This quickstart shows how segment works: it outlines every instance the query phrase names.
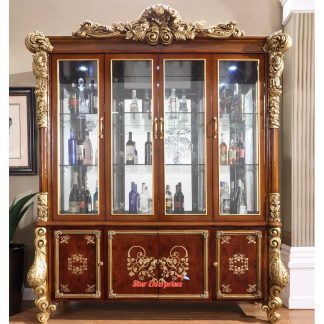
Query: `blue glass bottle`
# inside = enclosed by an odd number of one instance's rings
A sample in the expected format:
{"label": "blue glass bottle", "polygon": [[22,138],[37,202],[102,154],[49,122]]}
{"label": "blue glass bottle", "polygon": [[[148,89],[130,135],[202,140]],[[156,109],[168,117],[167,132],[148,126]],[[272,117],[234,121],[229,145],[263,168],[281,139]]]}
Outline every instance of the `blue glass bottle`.
{"label": "blue glass bottle", "polygon": [[129,193],[129,213],[133,214],[137,214],[138,210],[138,194],[135,182],[131,182],[131,190]]}
{"label": "blue glass bottle", "polygon": [[75,165],[76,163],[76,141],[74,137],[74,133],[72,129],[70,131],[70,137],[68,141],[68,154],[69,164],[71,165]]}

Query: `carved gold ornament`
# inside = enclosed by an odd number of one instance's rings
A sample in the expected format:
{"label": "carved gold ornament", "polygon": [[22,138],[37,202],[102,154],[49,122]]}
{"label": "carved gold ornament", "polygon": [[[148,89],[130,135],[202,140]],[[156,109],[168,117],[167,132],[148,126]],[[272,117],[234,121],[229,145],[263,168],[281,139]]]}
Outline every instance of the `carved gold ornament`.
{"label": "carved gold ornament", "polygon": [[37,211],[37,220],[40,221],[47,221],[48,219],[48,193],[46,192],[42,192],[37,194],[37,204],[38,202]]}
{"label": "carved gold ornament", "polygon": [[45,323],[48,321],[49,317],[51,311],[55,311],[56,306],[50,303],[48,298],[47,277],[47,263],[46,259],[47,255],[47,247],[46,228],[40,227],[35,228],[35,256],[33,264],[30,269],[27,276],[27,280],[30,286],[33,290],[36,296],[35,305],[40,309],[40,313],[38,313],[37,318],[40,323]]}
{"label": "carved gold ornament", "polygon": [[230,258],[229,259],[229,270],[234,272],[233,273],[236,275],[241,275],[247,273],[245,272],[249,270],[248,264],[249,262],[249,259],[245,257],[245,254],[237,253],[236,253]]}
{"label": "carved gold ornament", "polygon": [[66,293],[70,292],[69,285],[68,284],[64,285],[65,284],[60,284],[60,290],[62,293]]}
{"label": "carved gold ornament", "polygon": [[95,244],[95,237],[91,235],[85,235],[85,239],[87,242],[87,244]]}
{"label": "carved gold ornament", "polygon": [[68,242],[70,238],[70,236],[68,235],[61,235],[60,238],[60,244],[68,244]]}
{"label": "carved gold ornament", "polygon": [[91,285],[87,284],[87,288],[85,290],[86,293],[95,293],[96,292],[95,285]]}
{"label": "carved gold ornament", "polygon": [[226,236],[222,236],[220,237],[221,241],[221,244],[229,244],[229,242],[231,238],[231,236],[228,236],[224,235]]}
{"label": "carved gold ornament", "polygon": [[247,292],[252,293],[256,292],[256,284],[251,284],[253,285],[249,284],[248,285]]}
{"label": "carved gold ornament", "polygon": [[53,48],[48,38],[41,32],[36,31],[28,34],[25,40],[25,44],[28,50],[33,53],[33,61],[32,65],[34,74],[36,78],[36,84],[35,88],[36,102],[37,113],[38,127],[42,128],[44,127],[46,128],[48,124],[48,52],[52,52]]}
{"label": "carved gold ornament", "polygon": [[281,221],[280,216],[280,194],[278,193],[270,193],[269,195],[269,199],[270,217],[269,222],[279,222]]}
{"label": "carved gold ornament", "polygon": [[73,274],[77,275],[81,275],[85,272],[83,271],[87,271],[87,258],[84,258],[82,254],[78,253],[77,254],[73,254],[69,259],[68,257],[68,270],[72,272]]}
{"label": "carved gold ornament", "polygon": [[248,244],[256,244],[256,237],[253,235],[250,235],[246,236],[247,241],[248,239]]}
{"label": "carved gold ornament", "polygon": [[269,108],[268,106],[269,114],[269,128],[279,128],[279,119],[280,108],[279,106],[280,100],[279,98],[282,92],[282,87],[280,79],[283,71],[284,65],[283,58],[286,51],[291,47],[292,43],[291,37],[287,34],[281,31],[277,31],[268,37],[263,49],[269,53]]}
{"label": "carved gold ornament", "polygon": [[230,289],[230,284],[226,285],[222,284],[221,287],[222,285],[222,292],[225,293],[231,293],[232,291],[231,287]]}
{"label": "carved gold ornament", "polygon": [[281,228],[273,228],[269,230],[269,266],[270,286],[270,290],[268,299],[267,304],[262,305],[262,310],[266,311],[268,319],[271,323],[275,323],[280,319],[280,315],[275,311],[282,306],[282,302],[279,296],[284,288],[287,284],[289,280],[289,276],[286,269],[281,260],[280,250],[281,246]]}
{"label": "carved gold ornament", "polygon": [[222,39],[231,37],[238,38],[245,34],[236,27],[236,23],[231,21],[224,24],[220,24],[206,28],[204,28],[202,22],[188,23],[183,21],[177,11],[166,5],[156,4],[158,5],[152,5],[145,9],[138,19],[132,22],[120,23],[122,22],[114,23],[110,26],[101,25],[88,20],[82,23],[80,27],[77,31],[73,32],[73,36],[84,38],[88,37],[101,38],[107,38],[121,36],[131,40],[146,42],[150,45],[156,45],[160,43],[164,45],[168,45],[175,41],[182,41],[195,39],[196,36]]}

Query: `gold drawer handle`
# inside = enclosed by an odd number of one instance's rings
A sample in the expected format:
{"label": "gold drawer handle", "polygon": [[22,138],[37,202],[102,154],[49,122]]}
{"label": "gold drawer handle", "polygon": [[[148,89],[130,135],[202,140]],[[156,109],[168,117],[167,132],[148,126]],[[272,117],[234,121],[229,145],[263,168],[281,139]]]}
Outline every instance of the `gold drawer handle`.
{"label": "gold drawer handle", "polygon": [[214,116],[213,118],[214,124],[214,136],[212,137],[217,138],[218,126],[217,119],[218,118]]}
{"label": "gold drawer handle", "polygon": [[163,139],[164,135],[164,120],[161,116],[160,118],[160,139]]}
{"label": "gold drawer handle", "polygon": [[154,139],[157,139],[158,137],[158,119],[156,116],[154,119]]}
{"label": "gold drawer handle", "polygon": [[104,137],[104,126],[103,122],[104,118],[102,117],[100,117],[99,122],[99,136],[102,140]]}

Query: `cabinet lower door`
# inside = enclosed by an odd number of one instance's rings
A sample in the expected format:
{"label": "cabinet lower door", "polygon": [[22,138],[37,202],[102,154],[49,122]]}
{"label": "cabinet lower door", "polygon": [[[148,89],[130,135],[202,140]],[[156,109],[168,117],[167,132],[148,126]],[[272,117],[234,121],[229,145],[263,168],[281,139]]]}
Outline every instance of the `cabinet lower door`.
{"label": "cabinet lower door", "polygon": [[217,263],[215,264],[217,268],[216,289],[217,299],[257,299],[262,297],[261,278],[261,262],[262,232],[258,230],[247,230],[243,231],[227,230],[216,231],[216,255]]}
{"label": "cabinet lower door", "polygon": [[208,230],[160,230],[158,235],[159,257],[159,299],[182,299],[186,298],[190,299],[201,298],[205,299],[209,297],[208,288]]}
{"label": "cabinet lower door", "polygon": [[97,230],[54,230],[55,248],[55,298],[100,298],[102,294],[101,291],[101,269],[102,263],[100,257],[100,253],[101,231]]}
{"label": "cabinet lower door", "polygon": [[157,261],[158,253],[157,230],[112,230],[108,232],[108,298],[158,298],[158,280]]}

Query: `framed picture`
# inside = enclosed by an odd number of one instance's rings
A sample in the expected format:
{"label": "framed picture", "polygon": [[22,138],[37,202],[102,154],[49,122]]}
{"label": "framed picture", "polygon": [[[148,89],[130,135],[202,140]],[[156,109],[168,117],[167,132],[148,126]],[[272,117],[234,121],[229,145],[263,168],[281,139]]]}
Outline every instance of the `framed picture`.
{"label": "framed picture", "polygon": [[34,88],[30,87],[10,87],[9,90],[9,175],[34,175],[37,173],[36,166],[36,140],[35,117],[35,103]]}

